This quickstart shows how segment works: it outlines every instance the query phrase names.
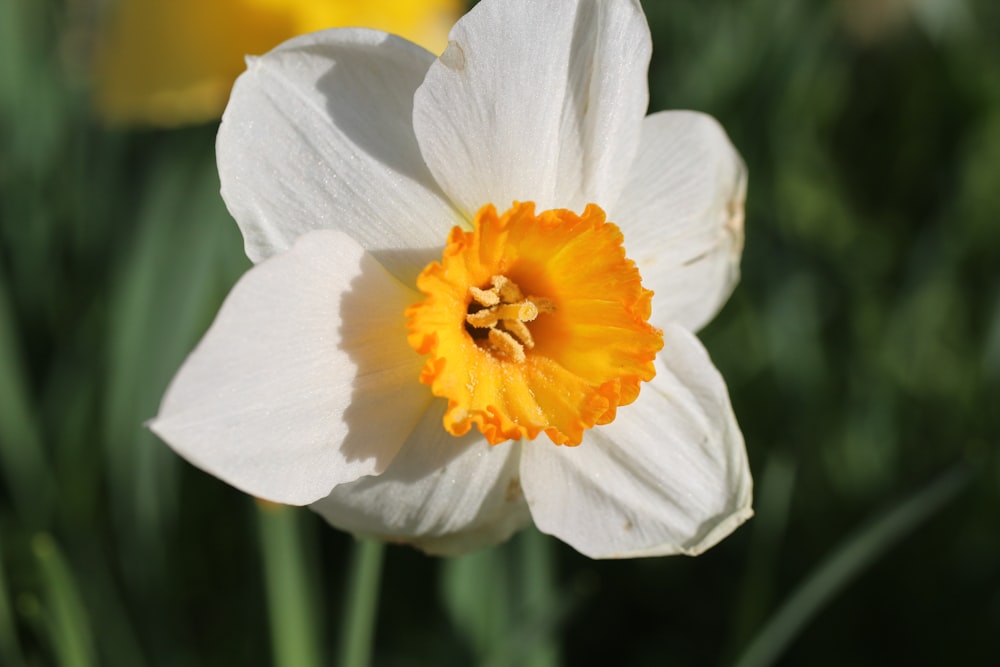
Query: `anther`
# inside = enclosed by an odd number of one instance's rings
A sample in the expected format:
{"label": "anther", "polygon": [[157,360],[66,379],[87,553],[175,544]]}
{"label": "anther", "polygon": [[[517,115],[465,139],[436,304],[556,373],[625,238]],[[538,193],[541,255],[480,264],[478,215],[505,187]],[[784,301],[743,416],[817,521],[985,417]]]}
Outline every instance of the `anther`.
{"label": "anther", "polygon": [[530,349],[534,347],[534,341],[529,329],[523,321],[511,319],[505,319],[502,323],[505,330],[517,338],[526,348]]}
{"label": "anther", "polygon": [[500,303],[500,297],[495,290],[485,290],[475,287],[470,287],[470,294],[477,303],[485,307],[488,307],[496,305]]}
{"label": "anther", "polygon": [[526,360],[526,356],[524,352],[524,348],[510,333],[494,328],[490,328],[488,337],[490,344],[504,355],[517,363],[521,363]]}
{"label": "anther", "polygon": [[492,280],[494,288],[499,294],[501,301],[505,303],[515,303],[523,300],[524,296],[518,286],[503,275],[496,275]]}

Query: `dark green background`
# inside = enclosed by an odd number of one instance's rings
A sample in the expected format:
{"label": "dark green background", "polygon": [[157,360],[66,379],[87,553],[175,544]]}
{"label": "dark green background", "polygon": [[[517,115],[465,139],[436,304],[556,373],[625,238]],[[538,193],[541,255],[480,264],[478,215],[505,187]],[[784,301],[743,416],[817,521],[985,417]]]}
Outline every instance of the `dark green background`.
{"label": "dark green background", "polygon": [[[868,665],[989,664],[1000,652],[1000,168],[1000,5],[992,0],[730,0],[645,2],[654,37],[650,109],[695,108],[718,116],[748,163],[747,239],[742,284],[702,337],[729,385],[755,474],[757,517],[702,557],[597,563],[531,531],[498,550],[444,562],[398,546],[386,549],[374,658],[377,664],[729,664],[743,654],[747,664]],[[270,663],[272,629],[281,617],[305,633],[300,664],[337,655],[351,540],[305,510],[260,510],[251,499],[184,463],[143,429],[172,373],[208,324],[229,287],[247,266],[239,233],[220,201],[214,163],[214,126],[168,131],[106,129],[87,112],[85,3],[68,1],[0,0],[0,623],[0,665],[241,665]],[[307,585],[269,602],[263,581],[268,562]]]}

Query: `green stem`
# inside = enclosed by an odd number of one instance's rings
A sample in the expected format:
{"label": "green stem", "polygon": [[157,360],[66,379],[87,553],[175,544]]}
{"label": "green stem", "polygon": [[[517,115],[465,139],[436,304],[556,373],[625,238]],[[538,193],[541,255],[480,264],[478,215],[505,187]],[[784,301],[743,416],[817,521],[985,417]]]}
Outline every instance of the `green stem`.
{"label": "green stem", "polygon": [[315,614],[317,607],[310,594],[311,587],[306,560],[309,545],[302,531],[300,510],[258,502],[258,517],[271,632],[273,660],[276,667],[319,667],[323,662],[320,654]]}
{"label": "green stem", "polygon": [[520,627],[526,630],[521,645],[524,651],[521,664],[527,667],[549,667],[561,664],[559,646],[554,634],[560,617],[559,598],[555,580],[554,543],[552,538],[541,533],[532,526],[521,532],[517,539],[521,575],[521,600],[526,617],[534,620],[527,628],[523,623]]}
{"label": "green stem", "polygon": [[384,543],[366,540],[354,541],[348,577],[348,590],[343,613],[340,659],[338,664],[344,667],[367,667],[371,661],[374,633],[376,622],[382,563],[384,555]]}

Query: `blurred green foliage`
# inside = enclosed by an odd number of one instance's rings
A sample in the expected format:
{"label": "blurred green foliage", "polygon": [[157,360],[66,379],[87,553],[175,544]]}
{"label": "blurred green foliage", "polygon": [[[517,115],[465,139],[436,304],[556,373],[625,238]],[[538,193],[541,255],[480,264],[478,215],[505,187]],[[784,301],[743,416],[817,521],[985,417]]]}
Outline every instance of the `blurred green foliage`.
{"label": "blurred green foliage", "polygon": [[[1000,653],[1000,181],[1000,5],[990,0],[678,0],[646,1],[656,51],[651,71],[651,109],[695,108],[718,116],[745,157],[750,174],[743,283],[702,337],[729,384],[755,471],[757,517],[719,546],[700,558],[595,563],[530,530],[501,548],[446,562],[395,546],[386,549],[374,651],[376,664],[729,664],[742,655],[746,664],[983,664]],[[230,285],[247,266],[240,236],[221,203],[214,163],[214,126],[162,132],[106,129],[90,115],[82,57],[90,37],[86,2],[0,0],[0,665],[196,665],[323,664],[343,645],[351,541],[306,511],[257,508],[252,500],[185,464],[143,428],[172,373],[208,324]]]}

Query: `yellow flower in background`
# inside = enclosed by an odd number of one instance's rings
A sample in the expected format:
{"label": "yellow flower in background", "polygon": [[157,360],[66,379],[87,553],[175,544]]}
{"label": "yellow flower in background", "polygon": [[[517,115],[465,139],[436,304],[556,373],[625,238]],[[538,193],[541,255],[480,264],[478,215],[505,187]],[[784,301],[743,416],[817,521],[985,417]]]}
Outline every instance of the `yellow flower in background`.
{"label": "yellow flower in background", "polygon": [[120,0],[109,8],[105,31],[97,48],[95,104],[99,113],[111,123],[133,123],[171,126],[208,121],[220,117],[235,78],[245,69],[244,56],[264,53],[290,37],[330,27],[371,27],[404,37],[438,54],[447,45],[447,33],[466,4],[458,0],[209,0]]}

